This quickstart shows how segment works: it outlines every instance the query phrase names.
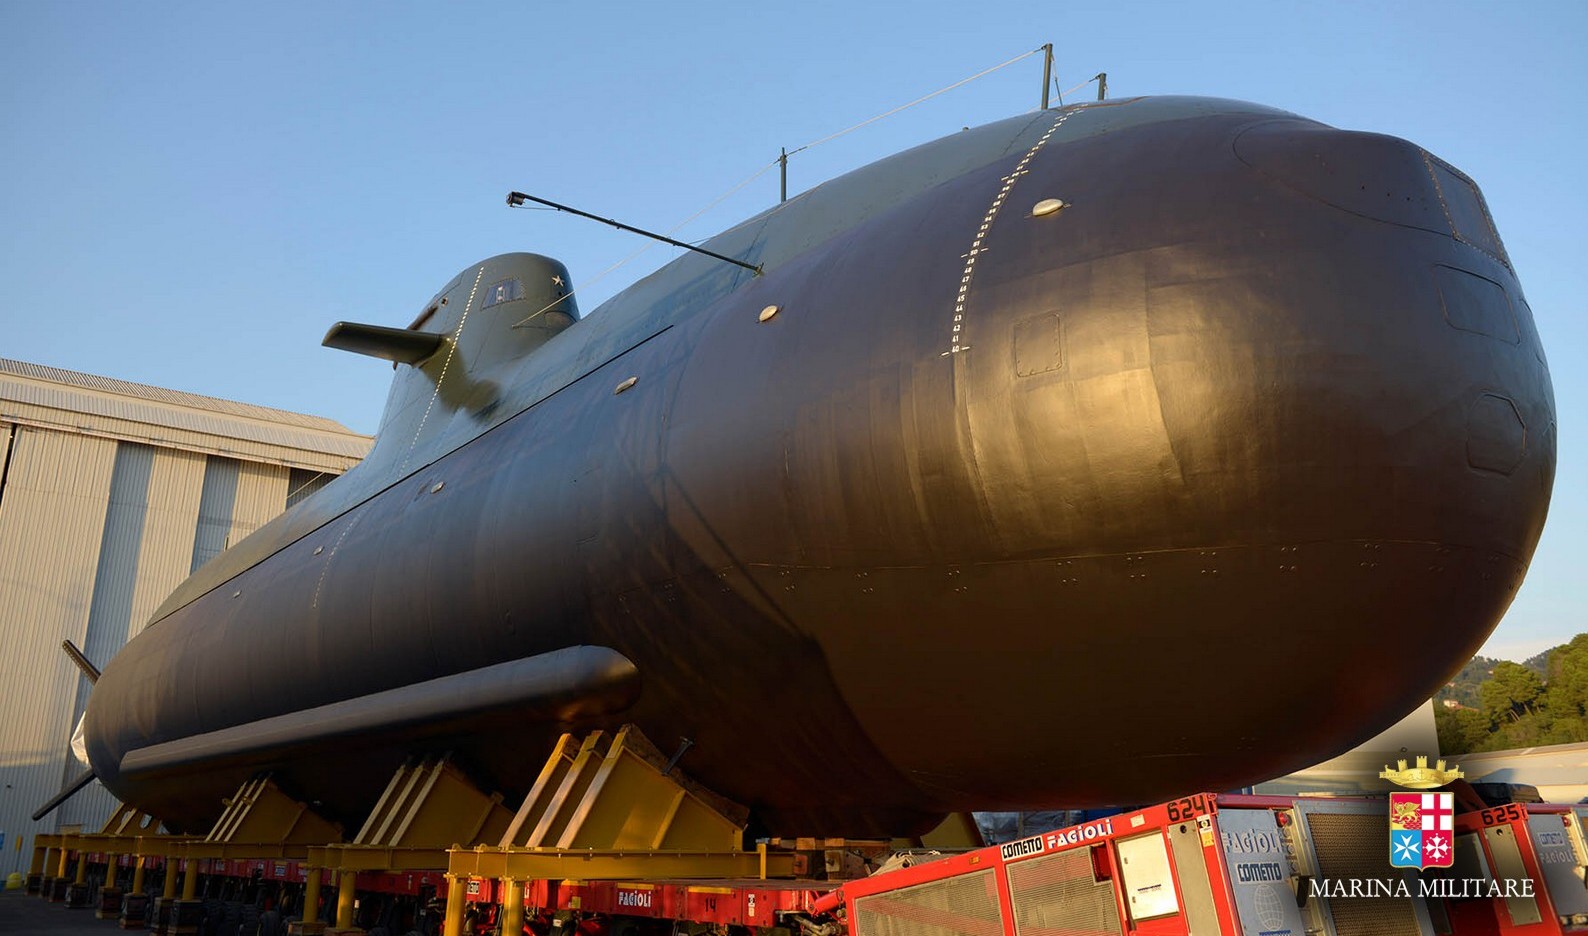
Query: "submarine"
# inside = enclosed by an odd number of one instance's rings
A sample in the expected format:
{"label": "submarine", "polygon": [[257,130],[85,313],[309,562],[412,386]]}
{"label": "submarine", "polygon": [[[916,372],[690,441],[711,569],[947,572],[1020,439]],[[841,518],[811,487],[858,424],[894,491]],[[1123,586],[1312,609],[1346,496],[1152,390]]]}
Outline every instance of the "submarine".
{"label": "submarine", "polygon": [[1482,644],[1517,592],[1545,522],[1557,452],[1553,391],[1534,319],[1479,188],[1457,168],[1401,138],[1336,129],[1281,110],[1230,100],[1165,95],[1044,109],[949,135],[838,177],[723,232],[583,316],[569,271],[551,256],[513,252],[472,264],[445,284],[408,325],[337,323],[326,344],[391,360],[396,371],[373,450],[364,462],[197,570],[102,672],[82,723],[92,773],[117,796],[180,831],[205,829],[240,783],[260,771],[325,815],[355,826],[406,757],[445,750],[483,789],[522,794],[562,731],[635,725],[693,779],[742,805],[773,835],[918,834],[950,811],[1155,802],[1202,789],[1232,789],[1318,762],[1372,736],[1424,700]]}

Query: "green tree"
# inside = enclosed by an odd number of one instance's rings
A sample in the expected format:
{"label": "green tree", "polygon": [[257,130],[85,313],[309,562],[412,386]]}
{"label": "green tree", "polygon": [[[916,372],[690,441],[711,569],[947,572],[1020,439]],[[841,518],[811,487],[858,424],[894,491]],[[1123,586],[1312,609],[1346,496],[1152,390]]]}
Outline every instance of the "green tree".
{"label": "green tree", "polygon": [[1581,720],[1588,715],[1588,634],[1579,634],[1571,641],[1550,651],[1546,667],[1546,704],[1557,719]]}
{"label": "green tree", "polygon": [[1537,713],[1544,690],[1543,683],[1537,673],[1513,662],[1503,661],[1495,665],[1493,673],[1479,688],[1479,695],[1485,712],[1496,727],[1516,722],[1524,716]]}
{"label": "green tree", "polygon": [[1474,657],[1453,677],[1447,685],[1438,690],[1435,696],[1436,704],[1448,699],[1469,708],[1478,709],[1481,704],[1478,694],[1479,686],[1487,679],[1497,661],[1480,655]]}
{"label": "green tree", "polygon": [[1490,721],[1482,712],[1472,708],[1452,709],[1438,708],[1435,714],[1437,732],[1441,754],[1456,755],[1470,753],[1480,750],[1490,737]]}
{"label": "green tree", "polygon": [[1519,664],[1475,657],[1441,693],[1441,697],[1462,698],[1464,706],[1481,705],[1481,709],[1440,710],[1435,713],[1442,752],[1453,754],[1588,741],[1588,634],[1581,634],[1566,643]]}
{"label": "green tree", "polygon": [[1485,741],[1481,750],[1494,751],[1536,746],[1551,743],[1554,726],[1547,713],[1540,711],[1526,713],[1501,724]]}

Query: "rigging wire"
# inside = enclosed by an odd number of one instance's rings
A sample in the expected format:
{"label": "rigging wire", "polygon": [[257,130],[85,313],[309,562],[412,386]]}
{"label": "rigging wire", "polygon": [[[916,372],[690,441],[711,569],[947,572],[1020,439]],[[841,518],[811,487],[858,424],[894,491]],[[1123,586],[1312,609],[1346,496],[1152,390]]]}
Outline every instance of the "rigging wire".
{"label": "rigging wire", "polygon": [[[514,325],[513,327],[520,327],[576,294],[581,289],[587,288],[638,257],[656,245],[657,241],[647,241],[643,246],[604,269],[575,289],[570,291]],[[741,190],[777,165],[775,159],[712,200],[692,214],[665,231],[670,236]],[[527,208],[532,206],[513,206]]]}
{"label": "rigging wire", "polygon": [[[1088,79],[1066,91],[1060,92],[1060,97],[1061,105],[1064,94],[1072,94],[1077,91],[1098,80],[1095,76],[1092,78]],[[1057,80],[1055,77],[1055,86],[1057,86]]]}
{"label": "rigging wire", "polygon": [[[670,236],[709,211],[793,155],[839,138],[857,130],[915,106],[1044,51],[1044,47],[1038,47],[918,98],[843,129],[788,151],[756,171],[665,232]],[[649,241],[643,246],[614,263],[580,285],[514,325],[520,327],[575,295],[579,290],[590,287],[655,246],[656,241]],[[1064,95],[1084,87],[1095,79],[1090,79],[1067,92],[1059,94],[1061,106]],[[526,205],[514,206],[534,210],[548,210]],[[1056,89],[1058,82],[1056,75],[1054,80]]]}
{"label": "rigging wire", "polygon": [[289,491],[286,499],[290,502],[292,498],[306,489],[309,485],[313,484],[319,479],[327,476],[328,472],[322,470],[315,474],[298,487]]}
{"label": "rigging wire", "polygon": [[977,73],[931,93],[882,113],[849,127],[788,151],[787,155],[791,156],[797,153],[831,141],[873,123],[929,100],[1043,51],[1043,47],[1039,47]]}

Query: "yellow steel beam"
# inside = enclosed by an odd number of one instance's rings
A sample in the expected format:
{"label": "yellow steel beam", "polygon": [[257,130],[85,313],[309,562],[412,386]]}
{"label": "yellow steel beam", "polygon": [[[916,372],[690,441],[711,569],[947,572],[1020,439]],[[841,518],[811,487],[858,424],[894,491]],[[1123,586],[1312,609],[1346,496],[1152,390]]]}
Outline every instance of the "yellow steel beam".
{"label": "yellow steel beam", "polygon": [[360,844],[383,841],[402,808],[413,797],[413,791],[419,779],[419,763],[409,761],[400,766],[394,773],[386,788],[354,838],[354,843]]}
{"label": "yellow steel beam", "polygon": [[189,901],[196,899],[198,875],[198,861],[189,859],[186,863],[182,884],[182,900]]}
{"label": "yellow steel beam", "polygon": [[318,867],[311,867],[306,870],[306,879],[302,917],[305,922],[320,920],[319,907],[322,870]]}
{"label": "yellow steel beam", "polygon": [[463,936],[463,924],[466,882],[464,878],[447,875],[447,897],[443,932],[443,936]]}
{"label": "yellow steel beam", "polygon": [[511,878],[502,879],[502,892],[501,913],[502,919],[501,932],[510,936],[518,936],[522,933],[524,913],[524,895],[521,882]]}
{"label": "yellow steel beam", "polygon": [[741,849],[743,822],[723,811],[738,809],[703,790],[680,775],[668,772],[665,760],[634,726],[621,728],[594,768],[590,783],[569,810],[558,839],[533,843],[567,849],[641,849],[674,851],[729,852]]}
{"label": "yellow steel beam", "polygon": [[649,851],[612,850],[515,849],[507,850],[482,847],[468,850],[456,849],[449,851],[448,873],[463,878],[513,878],[519,880],[627,880],[657,878],[696,879],[755,878],[764,872],[768,878],[785,878],[794,876],[795,855],[789,853]]}
{"label": "yellow steel beam", "polygon": [[145,856],[136,856],[135,861],[131,892],[135,894],[141,894],[144,889],[146,860]]}
{"label": "yellow steel beam", "polygon": [[312,846],[272,843],[221,843],[194,841],[175,846],[171,849],[172,853],[187,859],[262,860],[303,860],[308,854]]}
{"label": "yellow steel beam", "polygon": [[339,879],[336,924],[337,929],[349,929],[353,927],[354,921],[356,878],[356,872],[345,870],[340,875]]}
{"label": "yellow steel beam", "polygon": [[145,829],[158,825],[152,818],[138,810],[125,804],[120,804],[98,833],[112,835],[121,835],[136,834]]}
{"label": "yellow steel beam", "polygon": [[314,865],[357,871],[444,871],[447,866],[447,850],[440,848],[421,848],[332,845],[308,848],[307,861]]}
{"label": "yellow steel beam", "polygon": [[127,853],[150,857],[170,858],[178,853],[180,848],[186,843],[195,840],[189,837],[165,836],[141,836],[130,840],[130,844],[123,848]]}
{"label": "yellow steel beam", "polygon": [[576,811],[594,781],[611,743],[610,736],[601,731],[593,731],[585,738],[566,770],[559,770],[560,780],[555,791],[551,793],[538,820],[523,841],[528,847],[543,847],[557,843],[570,822],[574,819]]}
{"label": "yellow steel beam", "polygon": [[388,789],[389,798],[375,812],[384,816],[379,824],[368,823],[354,844],[375,846],[444,848],[453,844],[498,840],[510,824],[513,815],[502,805],[500,794],[485,794],[444,757],[405,769]]}
{"label": "yellow steel beam", "polygon": [[38,835],[39,844],[50,849],[77,850],[94,852],[163,857],[178,853],[183,844],[200,841],[190,836],[158,835],[127,835],[75,834],[71,835]]}
{"label": "yellow steel beam", "polygon": [[311,846],[303,844],[240,842],[210,842],[191,837],[167,836],[117,836],[84,835],[74,836],[62,845],[65,849],[108,854],[193,859],[261,860],[270,859],[302,860],[308,853]]}
{"label": "yellow steel beam", "polygon": [[300,860],[306,856],[311,846],[304,844],[241,842],[211,842],[188,836],[151,835],[141,836],[85,834],[68,836],[38,836],[51,841],[41,843],[45,850],[77,851],[136,856],[190,859],[262,860],[271,859]]}
{"label": "yellow steel beam", "polygon": [[261,775],[244,783],[233,797],[227,800],[225,809],[206,837],[206,841],[218,843],[257,842],[311,844],[341,840],[342,827],[324,819],[304,804],[288,796],[277,787],[268,775]]}
{"label": "yellow steel beam", "polygon": [[967,812],[957,812],[949,815],[936,827],[919,838],[921,847],[943,850],[968,850],[983,847],[985,843],[972,814]]}
{"label": "yellow steel beam", "polygon": [[563,733],[558,742],[510,825],[498,843],[501,847],[524,846],[532,844],[528,839],[542,815],[552,808],[551,801],[573,764],[580,747],[578,739],[572,733]]}

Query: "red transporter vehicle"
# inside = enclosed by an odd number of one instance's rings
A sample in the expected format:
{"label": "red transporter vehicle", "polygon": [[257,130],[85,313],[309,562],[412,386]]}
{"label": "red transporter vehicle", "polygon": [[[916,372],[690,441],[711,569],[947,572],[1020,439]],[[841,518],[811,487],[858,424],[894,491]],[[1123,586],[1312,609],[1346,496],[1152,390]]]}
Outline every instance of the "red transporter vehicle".
{"label": "red transporter vehicle", "polygon": [[1204,794],[847,883],[815,906],[818,911],[841,909],[852,936],[1205,936],[1460,936],[1588,932],[1588,856],[1582,827],[1588,807],[1513,804],[1459,816],[1455,868],[1420,872],[1390,867],[1385,801],[1371,798],[1272,797]]}
{"label": "red transporter vehicle", "polygon": [[1440,899],[1454,933],[1538,936],[1588,932],[1588,888],[1584,882],[1588,840],[1583,835],[1588,806],[1576,805],[1509,803],[1456,816],[1456,880],[1532,881],[1531,893],[1503,892],[1497,896],[1471,893],[1471,886]]}

